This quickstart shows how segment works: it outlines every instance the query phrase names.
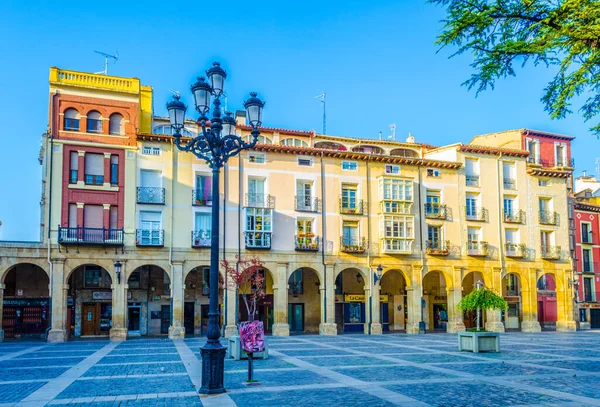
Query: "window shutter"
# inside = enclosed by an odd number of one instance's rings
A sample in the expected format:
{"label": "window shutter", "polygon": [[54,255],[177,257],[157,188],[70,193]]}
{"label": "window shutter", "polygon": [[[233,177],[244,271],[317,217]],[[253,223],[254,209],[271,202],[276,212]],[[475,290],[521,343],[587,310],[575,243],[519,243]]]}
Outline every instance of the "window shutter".
{"label": "window shutter", "polygon": [[102,154],[87,153],[85,156],[85,175],[91,175],[104,176],[104,155]]}
{"label": "window shutter", "polygon": [[159,171],[147,170],[141,170],[141,186],[146,187],[160,187],[161,181],[160,183],[161,174]]}
{"label": "window shutter", "polygon": [[84,227],[89,228],[103,228],[103,210],[104,210],[102,205],[84,205]]}

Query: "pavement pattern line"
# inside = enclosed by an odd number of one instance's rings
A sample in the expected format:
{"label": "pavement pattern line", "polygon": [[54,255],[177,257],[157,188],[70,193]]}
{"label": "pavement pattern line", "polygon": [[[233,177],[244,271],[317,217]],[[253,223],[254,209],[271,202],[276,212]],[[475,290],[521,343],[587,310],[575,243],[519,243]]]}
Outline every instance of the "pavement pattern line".
{"label": "pavement pattern line", "polygon": [[20,351],[10,353],[6,355],[0,356],[0,362],[3,361],[12,359],[19,356],[34,352],[43,348],[40,346],[36,347],[34,347]]}

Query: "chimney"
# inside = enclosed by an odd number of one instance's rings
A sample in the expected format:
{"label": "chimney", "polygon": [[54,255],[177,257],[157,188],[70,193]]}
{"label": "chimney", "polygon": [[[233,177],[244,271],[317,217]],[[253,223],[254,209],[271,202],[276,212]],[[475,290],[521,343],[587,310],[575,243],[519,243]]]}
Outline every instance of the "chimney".
{"label": "chimney", "polygon": [[246,125],[246,112],[243,110],[236,110],[235,115],[236,125]]}
{"label": "chimney", "polygon": [[414,136],[410,133],[409,132],[407,139],[406,137],[406,142],[409,143],[415,143],[415,140]]}
{"label": "chimney", "polygon": [[586,171],[587,170],[583,170],[582,173],[582,177],[586,177],[587,176]]}

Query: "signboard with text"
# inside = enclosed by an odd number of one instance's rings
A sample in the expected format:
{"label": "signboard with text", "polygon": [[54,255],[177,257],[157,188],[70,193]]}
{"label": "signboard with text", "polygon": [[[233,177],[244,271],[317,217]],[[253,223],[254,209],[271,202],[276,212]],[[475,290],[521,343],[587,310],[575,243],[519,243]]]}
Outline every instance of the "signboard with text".
{"label": "signboard with text", "polygon": [[[363,294],[346,294],[344,298],[345,303],[346,302],[365,302],[365,295]],[[389,302],[389,296],[387,295],[380,295],[380,302]]]}

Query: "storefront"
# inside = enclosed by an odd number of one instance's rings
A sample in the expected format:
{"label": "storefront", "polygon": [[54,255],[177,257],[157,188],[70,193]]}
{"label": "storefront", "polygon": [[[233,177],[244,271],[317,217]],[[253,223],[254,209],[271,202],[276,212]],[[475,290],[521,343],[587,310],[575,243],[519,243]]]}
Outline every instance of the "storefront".
{"label": "storefront", "polygon": [[67,304],[74,304],[74,308],[71,312],[71,320],[75,322],[73,336],[108,336],[112,327],[112,291],[98,291],[78,290],[75,298],[69,300]]}
{"label": "storefront", "polygon": [[3,302],[3,311],[2,328],[4,332],[4,337],[8,338],[43,337],[48,326],[49,320],[49,298],[6,298]]}
{"label": "storefront", "polygon": [[505,329],[516,330],[520,329],[520,323],[521,319],[520,312],[520,297],[510,296],[505,296],[504,298],[508,305],[508,307],[506,310],[502,310],[502,320],[504,324]]}
{"label": "storefront", "polygon": [[[343,297],[343,332],[364,332],[365,323],[367,323],[366,313],[365,294],[345,294]],[[389,330],[389,295],[380,295],[380,320],[384,330]]]}
{"label": "storefront", "polygon": [[433,330],[447,332],[448,316],[447,296],[436,295],[429,296],[431,303]]}

